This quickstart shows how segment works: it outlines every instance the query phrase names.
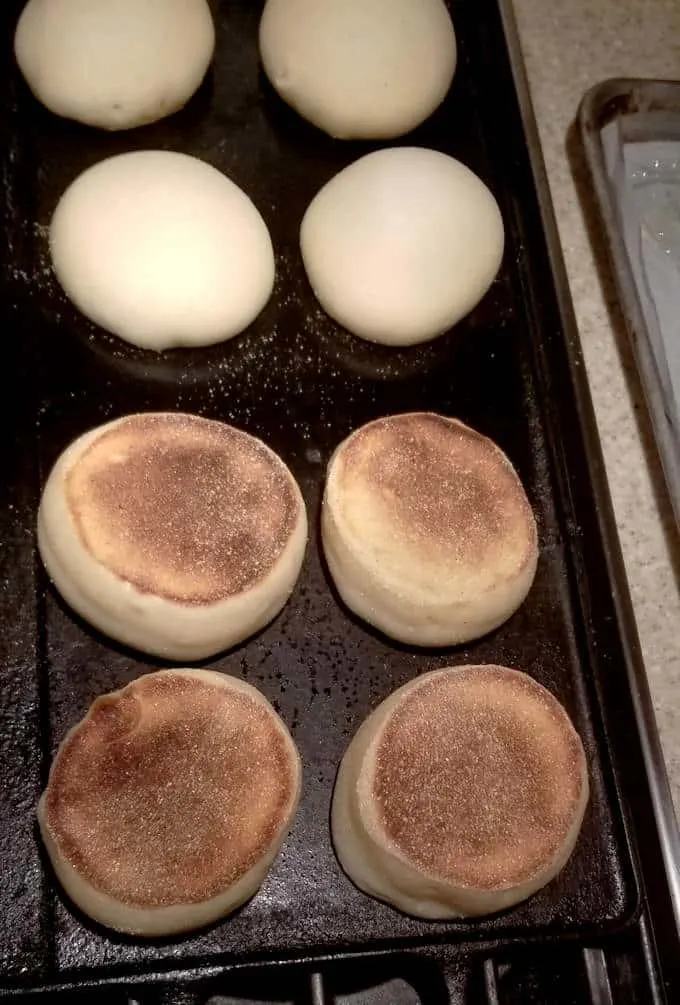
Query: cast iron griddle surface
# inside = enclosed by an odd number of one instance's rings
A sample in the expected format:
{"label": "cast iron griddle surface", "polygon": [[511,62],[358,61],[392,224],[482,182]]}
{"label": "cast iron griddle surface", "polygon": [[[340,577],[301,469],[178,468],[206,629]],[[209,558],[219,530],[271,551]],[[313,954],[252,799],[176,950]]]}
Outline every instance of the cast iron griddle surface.
{"label": "cast iron griddle surface", "polygon": [[[630,919],[637,906],[637,892],[596,700],[596,667],[590,665],[569,558],[571,537],[578,534],[560,500],[545,422],[546,388],[536,375],[542,340],[556,333],[540,329],[540,291],[527,288],[535,264],[545,254],[540,231],[532,244],[522,226],[523,198],[535,200],[521,151],[523,142],[495,5],[461,0],[452,8],[459,39],[459,65],[450,97],[432,119],[403,142],[438,148],[459,157],[492,187],[504,215],[507,239],[503,270],[482,304],[450,334],[424,347],[398,352],[371,346],[344,333],[320,311],[306,282],[298,249],[298,225],[309,201],[326,179],[372,146],[335,142],[303,123],[273,95],[258,70],[256,42],[260,3],[222,3],[217,8],[218,40],[213,72],[187,109],[165,122],[130,133],[107,135],[52,117],[32,99],[11,62],[8,12],[3,75],[2,209],[7,239],[3,249],[3,479],[0,495],[2,524],[0,810],[7,824],[0,837],[0,966],[7,979],[39,983],[75,972],[106,975],[223,960],[396,947],[446,941],[494,940],[601,933]],[[47,585],[34,553],[34,521],[40,485],[58,454],[74,436],[110,418],[147,409],[181,409],[228,421],[260,437],[282,455],[300,481],[311,519],[311,537],[303,572],[290,603],[270,627],[244,646],[206,664],[242,677],[263,690],[291,727],[304,762],[303,797],[291,834],[259,894],[231,919],[183,940],[144,942],[118,937],[93,925],[67,903],[42,856],[33,820],[37,798],[57,744],[94,698],[147,671],[151,662],[100,637],[70,612]],[[433,667],[466,662],[496,662],[524,669],[555,693],[571,715],[588,751],[592,797],[576,852],[558,879],[523,905],[495,917],[436,924],[408,918],[358,892],[340,870],[331,849],[327,817],[335,771],[351,735],[369,711],[398,685]],[[325,464],[340,439],[369,419],[410,409],[431,409],[457,417],[496,440],[518,469],[539,521],[541,554],[536,582],[525,605],[504,627],[476,644],[440,653],[396,645],[351,618],[335,597],[318,552],[317,517]],[[87,166],[118,151],[156,147],[185,151],[214,164],[249,192],[270,227],[277,255],[277,283],[271,302],[246,335],[201,352],[175,351],[158,356],[134,350],[92,326],[67,302],[50,273],[45,230],[61,192]],[[498,70],[498,88],[491,89],[488,66]]]}

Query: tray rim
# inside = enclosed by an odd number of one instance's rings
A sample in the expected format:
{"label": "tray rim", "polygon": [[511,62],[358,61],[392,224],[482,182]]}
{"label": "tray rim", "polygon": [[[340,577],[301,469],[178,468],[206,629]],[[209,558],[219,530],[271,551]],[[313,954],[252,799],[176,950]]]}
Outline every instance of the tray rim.
{"label": "tray rim", "polygon": [[[601,447],[592,429],[583,428],[589,439],[588,448],[593,484],[600,503],[598,518],[602,534],[608,545],[607,552],[621,637],[626,657],[626,669],[637,720],[648,782],[650,788],[676,926],[680,934],[680,831],[673,804],[668,775],[657,726],[649,686],[634,618],[634,611],[626,580],[620,545],[616,532],[611,497],[607,486]],[[604,152],[599,133],[604,105],[640,89],[676,90],[680,109],[680,81],[620,77],[607,79],[591,87],[582,98],[578,111],[578,122],[586,162],[597,199],[601,219],[607,235],[614,281],[624,304],[627,331],[641,375],[652,423],[667,481],[669,477],[665,449],[660,441],[662,410],[659,402],[651,400],[643,370],[652,363],[639,356],[640,341],[635,335],[635,328],[644,328],[640,303],[635,289],[623,239],[616,225],[616,211],[605,177]],[[563,261],[558,265],[552,261],[557,287],[567,280]],[[577,332],[575,317],[572,309],[564,314],[565,325]],[[671,497],[680,524],[680,494],[675,501]],[[553,215],[552,228],[546,219],[546,235],[557,226]],[[594,425],[595,419],[591,400],[588,405]],[[573,366],[573,348],[570,342],[568,350]],[[599,470],[592,470],[594,460]]]}
{"label": "tray rim", "polygon": [[619,212],[609,184],[601,132],[604,126],[628,115],[637,114],[636,104],[647,97],[651,111],[677,110],[680,118],[680,82],[650,78],[630,78],[618,77],[606,79],[590,88],[582,98],[578,113],[578,124],[583,151],[598,211],[604,230],[613,281],[618,294],[628,337],[636,363],[669,496],[677,522],[680,527],[680,444],[675,442],[659,385],[660,378],[619,219]]}

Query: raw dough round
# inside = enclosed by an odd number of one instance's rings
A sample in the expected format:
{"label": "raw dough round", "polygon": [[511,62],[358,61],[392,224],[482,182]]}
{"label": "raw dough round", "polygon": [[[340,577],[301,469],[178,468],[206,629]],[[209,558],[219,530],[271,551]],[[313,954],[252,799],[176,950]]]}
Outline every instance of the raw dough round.
{"label": "raw dough round", "polygon": [[225,175],[203,161],[181,153],[154,150],[128,153],[107,159],[86,170],[67,189],[58,204],[50,225],[50,246],[55,273],[68,296],[88,318],[134,345],[159,351],[174,346],[202,346],[228,339],[243,331],[262,310],[272,291],[275,271],[274,254],[267,226],[249,197]]}
{"label": "raw dough round", "polygon": [[450,17],[443,0],[267,0],[260,24],[260,51],[265,73],[282,98],[305,118],[334,137],[345,139],[389,139],[406,133],[426,119],[442,102],[451,84],[456,64],[456,40]]}
{"label": "raw dough round", "polygon": [[472,310],[487,291],[498,271],[503,254],[504,232],[500,210],[491,192],[473,172],[451,157],[432,150],[406,147],[380,150],[363,157],[336,175],[320,190],[307,209],[301,225],[301,249],[309,281],[324,310],[349,331],[368,340],[394,346],[404,346],[426,341],[444,332]]}
{"label": "raw dough round", "polygon": [[575,849],[589,795],[587,765],[582,743],[563,707],[552,694],[527,675],[498,665],[452,667],[424,674],[395,691],[363,722],[342,759],[333,796],[331,822],[334,846],[343,869],[362,890],[408,913],[428,919],[487,914],[506,909],[531,895],[555,877]]}
{"label": "raw dough round", "polygon": [[404,413],[375,420],[356,430],[336,450],[329,463],[321,513],[322,540],[328,568],[342,599],[352,611],[391,637],[411,645],[448,646],[475,639],[498,627],[518,609],[533,583],[538,557],[537,531],[534,516],[520,480],[507,457],[494,442],[454,419],[432,413]]}
{"label": "raw dough round", "polygon": [[163,936],[198,928],[228,914],[252,896],[263,881],[287,833],[299,801],[301,774],[300,757],[288,729],[261,692],[236,678],[213,671],[182,669],[146,674],[119,690],[96,699],[83,720],[71,729],[59,747],[37,812],[41,833],[57,877],[73,901],[90,917],[116,930],[136,935]]}
{"label": "raw dough round", "polygon": [[28,1],[18,21],[15,37],[15,55],[20,68],[32,92],[47,108],[59,115],[109,130],[127,129],[158,120],[180,109],[199,87],[213,55],[215,40],[214,27],[207,0],[32,0]]}
{"label": "raw dough round", "polygon": [[46,482],[38,511],[38,547],[47,572],[59,592],[75,611],[101,631],[124,644],[173,660],[200,660],[239,643],[274,619],[292,592],[303,561],[307,535],[307,517],[299,486],[282,460],[259,439],[223,423],[184,413],[141,413],[120,418],[81,435],[59,457]]}

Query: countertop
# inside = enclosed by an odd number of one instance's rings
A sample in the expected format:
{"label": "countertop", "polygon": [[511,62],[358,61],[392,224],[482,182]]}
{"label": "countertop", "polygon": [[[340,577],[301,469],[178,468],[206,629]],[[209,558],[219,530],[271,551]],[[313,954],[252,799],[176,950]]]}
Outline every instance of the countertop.
{"label": "countertop", "polygon": [[672,514],[639,382],[596,228],[593,205],[589,203],[584,166],[569,131],[585,90],[604,79],[623,76],[680,79],[680,2],[676,0],[514,0],[515,13],[590,384],[636,621],[676,808],[680,815],[680,536]]}

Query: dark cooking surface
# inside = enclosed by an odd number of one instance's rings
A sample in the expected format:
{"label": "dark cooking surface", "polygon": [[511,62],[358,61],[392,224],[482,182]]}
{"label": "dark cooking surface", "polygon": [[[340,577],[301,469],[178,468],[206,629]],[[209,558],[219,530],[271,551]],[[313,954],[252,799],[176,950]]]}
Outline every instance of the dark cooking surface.
{"label": "dark cooking surface", "polygon": [[[257,73],[256,32],[260,3],[220,4],[217,53],[211,77],[185,111],[162,123],[126,134],[104,135],[51,116],[31,98],[6,53],[2,71],[2,210],[7,237],[3,255],[3,475],[0,491],[0,613],[4,627],[0,641],[0,812],[7,823],[0,837],[0,967],[9,982],[59,982],[73,974],[106,976],[258,958],[288,959],[343,950],[406,948],[444,941],[508,943],[519,938],[603,935],[634,917],[639,896],[614,778],[600,700],[613,674],[588,638],[593,613],[583,609],[581,535],[565,480],[561,436],[578,422],[574,411],[560,414],[552,398],[560,331],[554,295],[546,284],[546,257],[505,54],[480,10],[497,19],[494,4],[459,1],[453,8],[459,43],[459,64],[452,92],[439,113],[403,141],[451,152],[480,174],[498,198],[506,225],[506,252],[500,276],[480,306],[450,334],[421,348],[399,352],[370,346],[339,330],[318,308],[304,278],[297,242],[299,222],[310,199],[328,177],[372,146],[333,142],[284,107]],[[290,603],[270,627],[244,646],[205,664],[243,677],[270,697],[291,728],[303,758],[303,799],[290,836],[259,894],[231,919],[182,940],[143,942],[118,937],[92,925],[66,902],[42,856],[34,826],[34,807],[56,745],[96,696],[129,681],[154,663],[115,646],[79,621],[47,586],[34,554],[33,527],[39,488],[56,456],[74,436],[107,419],[145,409],[180,409],[222,419],[260,436],[284,458],[299,479],[310,512],[312,533],[303,572]],[[456,663],[488,661],[523,668],[550,689],[564,703],[584,741],[591,772],[591,800],[576,852],[559,878],[524,904],[494,917],[442,924],[412,920],[362,895],[341,873],[330,846],[327,815],[335,770],[349,739],[368,711],[399,685],[426,669]],[[316,521],[324,467],[333,448],[350,430],[380,414],[430,408],[459,418],[496,440],[515,463],[539,521],[541,554],[536,582],[524,607],[503,627],[478,643],[444,652],[419,651],[390,643],[350,617],[337,602],[318,555]],[[246,335],[207,350],[154,355],[136,351],[88,324],[66,300],[49,272],[45,230],[60,193],[83,168],[112,153],[150,147],[176,149],[201,157],[227,173],[251,195],[270,227],[277,255],[277,283],[271,302]],[[493,61],[501,78],[497,92],[485,87],[485,68]]]}

